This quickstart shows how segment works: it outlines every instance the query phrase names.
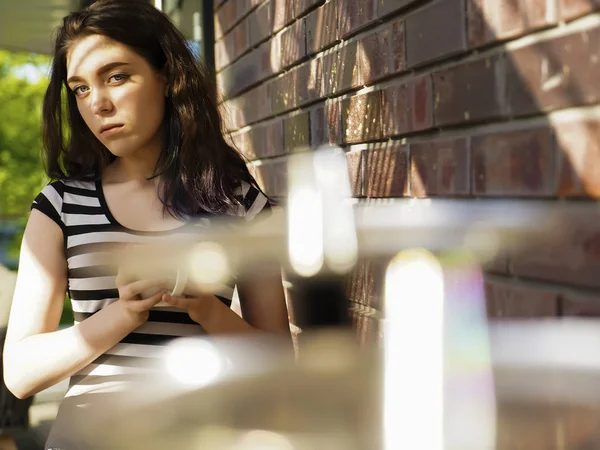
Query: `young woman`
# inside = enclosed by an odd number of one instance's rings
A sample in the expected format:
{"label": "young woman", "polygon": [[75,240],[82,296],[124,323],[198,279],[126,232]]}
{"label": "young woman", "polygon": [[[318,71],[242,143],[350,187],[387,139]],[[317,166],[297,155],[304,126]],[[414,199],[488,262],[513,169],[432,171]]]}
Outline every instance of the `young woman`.
{"label": "young woman", "polygon": [[[269,208],[269,201],[257,186],[241,157],[224,139],[213,85],[186,45],[186,41],[166,16],[145,1],[99,0],[86,9],[66,16],[57,33],[51,76],[43,107],[44,151],[48,175],[55,181],[45,187],[34,202],[23,240],[17,283],[9,322],[4,355],[4,374],[7,387],[19,398],[26,398],[69,377],[68,404],[77,406],[79,397],[108,389],[124,381],[156,353],[156,349],[175,337],[202,334],[269,332],[289,337],[288,319],[280,273],[237,282],[243,319],[229,308],[234,286],[226,286],[218,293],[195,298],[185,295],[175,298],[160,292],[146,299],[139,295],[150,288],[167,289],[162,281],[138,280],[128,283],[108,261],[111,251],[127,243],[164,242],[173,237],[198,233],[198,227],[210,226],[210,218],[241,215],[249,222]],[[70,450],[77,444],[67,443],[70,431],[54,427],[46,447]],[[58,330],[66,291],[69,295],[75,319],[74,327]],[[162,299],[172,307],[155,307]],[[63,402],[59,415],[67,413]]]}

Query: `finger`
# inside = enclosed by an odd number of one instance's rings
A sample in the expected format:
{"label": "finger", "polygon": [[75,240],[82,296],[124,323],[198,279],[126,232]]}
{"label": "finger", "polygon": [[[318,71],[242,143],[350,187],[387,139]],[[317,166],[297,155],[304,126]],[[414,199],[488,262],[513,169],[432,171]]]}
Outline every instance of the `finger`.
{"label": "finger", "polygon": [[147,290],[166,287],[170,284],[169,280],[165,279],[155,279],[153,280],[141,280],[135,281],[126,285],[119,289],[119,293],[121,298],[129,299],[137,296],[141,293]]}
{"label": "finger", "polygon": [[162,300],[171,305],[183,309],[189,309],[194,307],[198,305],[199,300],[198,298],[188,297],[187,298],[183,297],[176,297],[169,294],[165,294],[162,296]]}
{"label": "finger", "polygon": [[132,300],[128,302],[128,308],[133,311],[137,312],[141,312],[149,310],[151,308],[161,301],[162,297],[164,293],[160,292],[146,299],[136,300]]}

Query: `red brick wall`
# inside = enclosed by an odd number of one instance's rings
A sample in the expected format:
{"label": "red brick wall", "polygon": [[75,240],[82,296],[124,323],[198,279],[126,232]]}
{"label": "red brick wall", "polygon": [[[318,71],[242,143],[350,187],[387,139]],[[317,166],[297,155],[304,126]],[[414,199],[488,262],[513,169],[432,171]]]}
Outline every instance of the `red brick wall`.
{"label": "red brick wall", "polygon": [[[285,158],[290,152],[331,142],[346,148],[354,194],[359,197],[391,197],[530,198],[560,201],[590,201],[600,196],[600,53],[600,16],[594,14],[600,2],[587,0],[215,0],[216,66],[230,131],[239,148],[256,164],[257,177],[271,196],[285,196]],[[573,217],[571,230],[558,242],[527,254],[506,255],[488,265],[487,290],[490,316],[549,316],[600,312],[600,226],[583,217]],[[377,336],[383,265],[366,262],[357,268],[349,283],[357,327]]]}

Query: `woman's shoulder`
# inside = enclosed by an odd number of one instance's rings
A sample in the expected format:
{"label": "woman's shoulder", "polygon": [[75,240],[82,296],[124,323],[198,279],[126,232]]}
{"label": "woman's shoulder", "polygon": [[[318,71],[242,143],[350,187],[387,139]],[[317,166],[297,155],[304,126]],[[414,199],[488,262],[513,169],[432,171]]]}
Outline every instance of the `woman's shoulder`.
{"label": "woman's shoulder", "polygon": [[271,205],[270,200],[266,194],[262,191],[258,185],[247,181],[241,181],[235,192],[236,196],[240,202],[239,215],[244,217],[245,221],[249,221],[255,219],[259,214],[262,216],[271,210]]}
{"label": "woman's shoulder", "polygon": [[48,182],[41,190],[34,199],[31,205],[31,209],[36,209],[48,216],[60,225],[63,225],[63,204],[65,199],[65,195],[81,193],[85,191],[90,193],[96,191],[95,181],[92,179],[77,180],[71,179],[59,179]]}
{"label": "woman's shoulder", "polygon": [[50,196],[55,197],[57,195],[63,198],[65,192],[70,192],[78,189],[89,190],[96,190],[96,181],[92,178],[87,178],[85,179],[64,179],[54,180],[47,183],[38,195]]}

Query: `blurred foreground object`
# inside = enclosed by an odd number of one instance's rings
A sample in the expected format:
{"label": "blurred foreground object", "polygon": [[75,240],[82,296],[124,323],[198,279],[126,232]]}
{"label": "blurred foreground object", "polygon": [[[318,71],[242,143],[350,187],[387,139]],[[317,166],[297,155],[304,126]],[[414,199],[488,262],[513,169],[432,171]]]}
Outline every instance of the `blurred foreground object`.
{"label": "blurred foreground object", "polygon": [[[155,372],[126,392],[107,392],[71,419],[82,449],[294,449],[458,449],[599,448],[600,392],[595,386],[600,374],[600,337],[596,321],[564,321],[488,322],[481,265],[506,252],[527,252],[566,233],[574,216],[598,220],[596,205],[517,201],[403,200],[357,202],[349,196],[344,154],[336,148],[290,157],[289,201],[283,210],[251,227],[223,225],[207,230],[190,267],[190,276],[209,290],[213,278],[210,262],[218,253],[220,278],[233,274],[249,276],[277,261],[291,277],[304,326],[298,360],[293,361],[276,340],[257,336],[237,338],[209,337],[174,341],[156,361]],[[346,322],[347,300],[340,289],[342,279],[360,259],[386,260],[384,346],[360,348]]]}

